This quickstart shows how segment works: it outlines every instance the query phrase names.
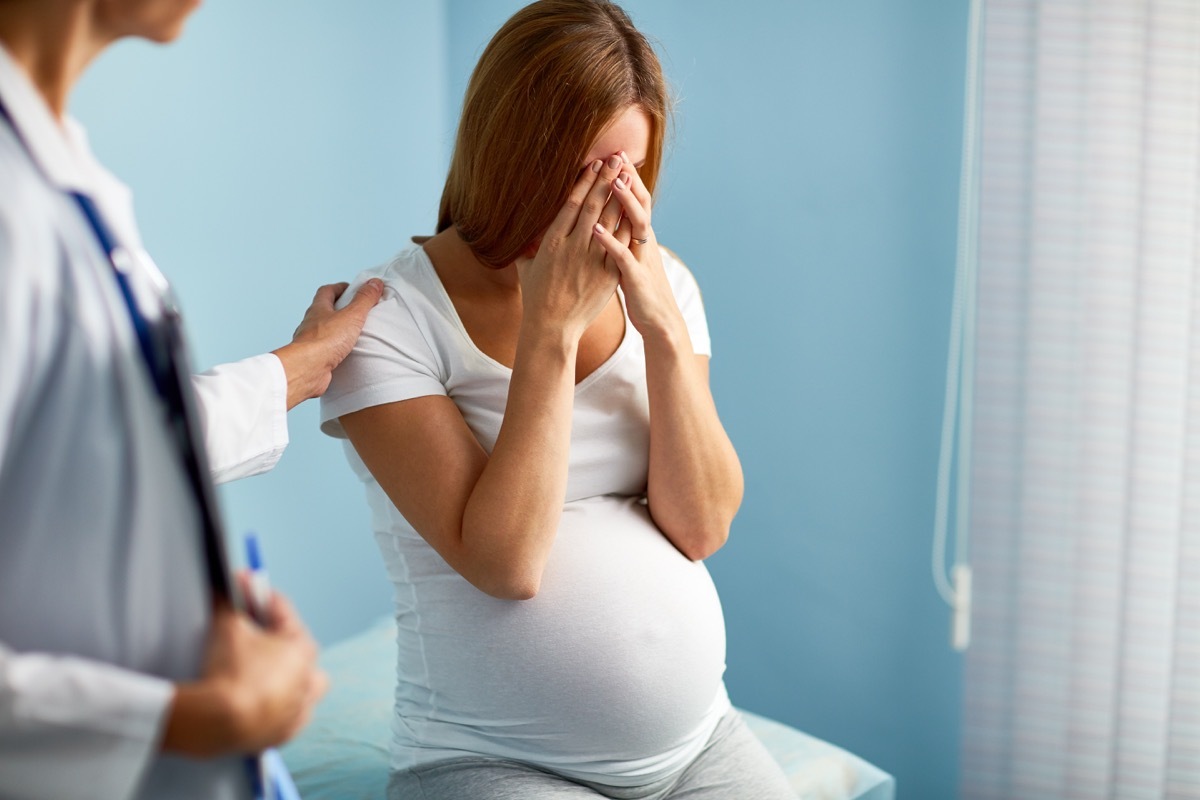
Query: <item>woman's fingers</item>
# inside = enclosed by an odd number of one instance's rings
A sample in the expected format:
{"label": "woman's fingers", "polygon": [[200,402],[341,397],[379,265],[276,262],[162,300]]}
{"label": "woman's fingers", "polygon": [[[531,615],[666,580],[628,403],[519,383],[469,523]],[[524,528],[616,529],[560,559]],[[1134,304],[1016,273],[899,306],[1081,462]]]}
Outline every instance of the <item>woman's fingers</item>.
{"label": "woman's fingers", "polygon": [[562,207],[547,231],[547,237],[562,239],[567,237],[574,230],[590,231],[591,227],[604,217],[609,226],[615,226],[620,214],[621,203],[617,202],[610,203],[612,181],[621,171],[625,164],[620,155],[614,155],[605,160],[596,160],[583,169]]}
{"label": "woman's fingers", "polygon": [[618,179],[626,167],[625,160],[621,154],[616,154],[608,158],[600,174],[600,178],[610,190],[606,197],[606,202],[597,222],[610,231],[618,230],[621,222],[623,205],[611,186],[613,182]]}
{"label": "woman's fingers", "polygon": [[623,205],[614,190],[610,195],[597,222],[608,230],[617,230],[626,226],[620,225]]}
{"label": "woman's fingers", "polygon": [[623,241],[611,231],[598,223],[593,226],[592,232],[594,237],[600,244],[606,252],[608,261],[624,274],[637,267],[638,263],[628,246],[628,240]]}
{"label": "woman's fingers", "polygon": [[632,186],[633,194],[648,212],[651,208],[652,204],[652,196],[645,186],[641,179],[640,174],[635,166],[623,150],[619,154],[626,166],[625,171],[631,173],[633,177]]}
{"label": "woman's fingers", "polygon": [[[649,208],[638,199],[633,188],[636,180],[636,172],[627,167],[612,183],[614,197],[619,200],[623,209],[631,235],[638,239],[649,239],[653,237]],[[605,226],[609,231],[612,227]]]}
{"label": "woman's fingers", "polygon": [[581,210],[586,199],[596,183],[604,163],[600,160],[596,160],[582,170],[575,184],[573,185],[566,201],[547,230],[547,237],[563,239],[575,228]]}
{"label": "woman's fingers", "polygon": [[[611,232],[614,238],[624,247],[628,248],[632,237],[632,226],[629,220],[624,218],[619,218],[616,229],[616,231],[600,223],[600,226]],[[606,265],[613,270],[615,274],[620,274],[620,267],[612,257],[606,253]],[[615,196],[613,202],[618,202]],[[595,227],[592,234],[595,235]]]}
{"label": "woman's fingers", "polygon": [[[577,220],[576,229],[587,232],[599,222],[609,200],[612,182],[621,171],[624,165],[623,160],[617,155],[612,155],[604,162],[598,174],[598,178],[592,186],[585,199]],[[611,224],[615,226],[617,217],[613,217]]]}

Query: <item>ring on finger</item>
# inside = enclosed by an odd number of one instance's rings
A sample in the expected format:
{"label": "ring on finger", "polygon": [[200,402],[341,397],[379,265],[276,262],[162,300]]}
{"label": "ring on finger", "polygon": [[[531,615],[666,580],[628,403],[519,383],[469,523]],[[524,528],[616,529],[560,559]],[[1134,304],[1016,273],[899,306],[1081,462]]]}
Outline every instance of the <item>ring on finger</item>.
{"label": "ring on finger", "polygon": [[642,238],[632,237],[632,242],[639,245],[643,245],[647,244],[649,240],[648,237]]}

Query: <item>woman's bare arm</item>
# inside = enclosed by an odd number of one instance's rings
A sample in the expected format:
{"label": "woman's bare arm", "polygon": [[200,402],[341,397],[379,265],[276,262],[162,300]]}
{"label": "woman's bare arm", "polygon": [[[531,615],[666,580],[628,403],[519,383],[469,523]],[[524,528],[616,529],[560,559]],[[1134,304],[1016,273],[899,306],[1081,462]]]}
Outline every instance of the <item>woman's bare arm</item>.
{"label": "woman's bare arm", "polygon": [[744,483],[740,462],[717,413],[709,386],[708,357],[695,355],[687,328],[666,276],[650,218],[651,198],[628,159],[624,171],[613,183],[614,196],[621,201],[635,241],[628,245],[600,225],[595,230],[596,239],[605,245],[612,263],[618,268],[630,318],[644,339],[650,412],[650,450],[647,494],[649,509],[656,524],[684,555],[696,561],[708,557],[724,544],[743,495]]}
{"label": "woman's bare arm", "polygon": [[585,170],[534,257],[517,263],[524,308],[504,418],[490,458],[477,441],[450,398],[422,397],[374,407],[340,417],[345,431],[369,470],[401,513],[450,566],[483,592],[504,599],[526,599],[536,594],[557,529],[565,497],[574,393],[575,363],[582,334],[614,295],[617,273],[605,265],[605,252],[590,232],[598,220],[615,222],[620,212],[618,202],[608,200],[610,181],[621,169],[619,159],[610,165],[598,162]]}

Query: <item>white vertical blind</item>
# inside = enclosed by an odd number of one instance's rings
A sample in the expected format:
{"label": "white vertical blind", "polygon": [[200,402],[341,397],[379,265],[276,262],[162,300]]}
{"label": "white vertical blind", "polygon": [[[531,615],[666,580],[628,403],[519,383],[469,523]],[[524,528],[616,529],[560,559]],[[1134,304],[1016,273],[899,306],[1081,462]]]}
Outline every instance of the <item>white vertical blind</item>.
{"label": "white vertical blind", "polygon": [[984,22],[978,309],[972,502],[972,561],[975,578],[974,640],[966,660],[962,795],[966,798],[1200,798],[1200,285],[1200,3],[1195,0],[986,0]]}

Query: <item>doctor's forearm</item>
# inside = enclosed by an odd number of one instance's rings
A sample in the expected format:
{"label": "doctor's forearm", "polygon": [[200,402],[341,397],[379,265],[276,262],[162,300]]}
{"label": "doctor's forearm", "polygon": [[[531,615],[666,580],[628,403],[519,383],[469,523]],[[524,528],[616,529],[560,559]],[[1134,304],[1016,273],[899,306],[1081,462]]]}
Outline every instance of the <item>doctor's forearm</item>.
{"label": "doctor's forearm", "polygon": [[230,754],[256,752],[282,743],[286,738],[273,733],[269,712],[262,701],[250,687],[237,685],[230,681],[208,679],[176,685],[175,693],[164,720],[161,747],[163,751],[195,758],[212,758]]}
{"label": "doctor's forearm", "polygon": [[287,397],[286,404],[289,411],[306,400],[318,397],[328,388],[336,364],[329,358],[326,348],[315,342],[293,342],[273,351],[282,364],[287,381]]}
{"label": "doctor's forearm", "polygon": [[161,750],[195,758],[209,758],[241,750],[239,744],[244,737],[238,732],[245,725],[238,720],[245,712],[239,713],[237,700],[210,682],[201,681],[195,683],[178,685],[164,720]]}

